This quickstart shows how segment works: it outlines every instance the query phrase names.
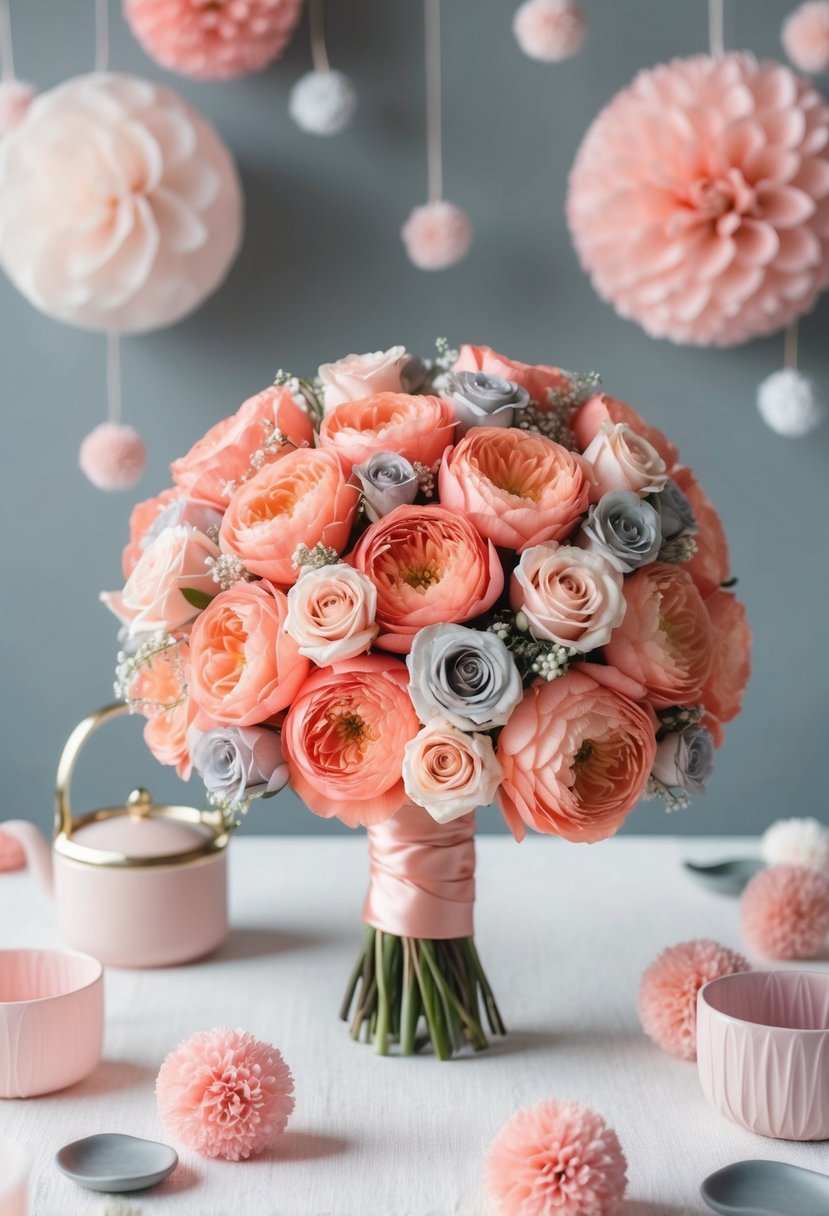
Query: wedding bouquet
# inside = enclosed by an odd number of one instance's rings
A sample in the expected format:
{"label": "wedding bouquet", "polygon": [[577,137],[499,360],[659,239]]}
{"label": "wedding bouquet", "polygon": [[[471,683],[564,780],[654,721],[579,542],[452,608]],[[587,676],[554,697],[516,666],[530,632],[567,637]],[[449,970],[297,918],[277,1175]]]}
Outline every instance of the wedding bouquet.
{"label": "wedding bouquet", "polygon": [[438,345],[437,358],[424,362],[399,348],[322,365],[313,381],[285,375],[214,427],[171,467],[173,487],[134,508],[123,558],[124,588],[101,597],[123,624],[115,690],[146,718],[145,741],[158,761],[202,776],[211,802],[233,824],[251,800],[291,785],[313,813],[368,829],[371,867],[364,942],[343,1005],[354,1035],[410,1054],[428,1038],[443,1059],[462,1043],[486,1047],[481,1007],[494,1034],[504,1030],[473,941],[475,809],[496,801],[518,841],[531,829],[589,843],[613,835],[642,796],[663,795],[672,808],[705,789],[724,724],[738,712],[749,669],[750,636],[743,608],[732,592],[726,539],[716,512],[672,443],[627,405],[599,391],[598,377],[503,358],[487,347]]}

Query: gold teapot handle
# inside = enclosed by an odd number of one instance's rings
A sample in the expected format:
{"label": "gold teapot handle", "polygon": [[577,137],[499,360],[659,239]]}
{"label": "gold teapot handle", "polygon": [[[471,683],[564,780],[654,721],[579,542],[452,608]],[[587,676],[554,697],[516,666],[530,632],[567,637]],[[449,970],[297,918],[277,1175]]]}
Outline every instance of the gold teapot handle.
{"label": "gold teapot handle", "polygon": [[55,823],[56,834],[62,833],[69,837],[73,824],[73,820],[70,796],[71,781],[80,752],[94,732],[109,720],[128,712],[128,706],[120,702],[111,704],[93,712],[76,725],[67,740],[60,758],[57,771],[55,795],[56,818]]}

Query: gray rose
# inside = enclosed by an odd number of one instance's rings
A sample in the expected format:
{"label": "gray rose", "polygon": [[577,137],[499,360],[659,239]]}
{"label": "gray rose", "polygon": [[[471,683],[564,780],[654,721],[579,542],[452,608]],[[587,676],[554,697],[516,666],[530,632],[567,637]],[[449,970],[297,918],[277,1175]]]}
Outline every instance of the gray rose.
{"label": "gray rose", "polygon": [[204,733],[193,728],[188,733],[188,747],[194,768],[198,771],[208,792],[220,801],[235,805],[267,793],[275,793],[288,782],[288,770],[284,758],[279,734],[273,730],[260,727],[219,726]]}
{"label": "gray rose", "polygon": [[167,528],[182,525],[187,525],[207,534],[210,527],[218,529],[222,521],[222,513],[207,504],[193,501],[184,495],[173,500],[162,509],[141,538],[140,546],[143,551]]}
{"label": "gray rose", "polygon": [[511,654],[501,639],[494,634],[454,624],[440,624],[424,628],[416,634],[407,660],[410,676],[409,696],[422,723],[440,717],[462,730],[480,731],[505,724],[523,695],[522,681]]}
{"label": "gray rose", "polygon": [[413,465],[404,457],[394,452],[382,452],[373,454],[366,464],[354,466],[354,472],[359,480],[364,498],[367,516],[373,523],[399,506],[413,503],[420,487]]}
{"label": "gray rose", "polygon": [[669,733],[658,745],[652,774],[668,788],[680,788],[691,794],[704,794],[714,766],[714,743],[710,732],[700,725],[689,725],[679,732]]}
{"label": "gray rose", "polygon": [[461,435],[470,429],[477,426],[509,427],[513,423],[516,410],[525,408],[529,402],[529,393],[514,382],[479,371],[461,371],[452,375],[448,385],[448,397],[453,406],[460,425],[459,430]]}
{"label": "gray rose", "polygon": [[580,541],[581,547],[603,556],[617,571],[626,574],[656,559],[662,539],[659,515],[653,506],[630,490],[616,490],[604,494],[597,504],[591,507],[583,527],[583,537]]}
{"label": "gray rose", "polygon": [[659,514],[663,540],[668,541],[683,536],[695,534],[699,528],[689,500],[673,479],[669,479],[661,492],[652,496],[649,500]]}

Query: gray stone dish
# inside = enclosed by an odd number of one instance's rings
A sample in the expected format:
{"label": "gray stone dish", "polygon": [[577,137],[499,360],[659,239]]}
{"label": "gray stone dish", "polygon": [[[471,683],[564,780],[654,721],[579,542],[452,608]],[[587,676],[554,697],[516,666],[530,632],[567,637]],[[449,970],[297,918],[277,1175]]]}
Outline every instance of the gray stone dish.
{"label": "gray stone dish", "polygon": [[169,1176],[178,1164],[178,1155],[170,1146],[124,1134],[104,1133],[80,1139],[62,1147],[55,1156],[56,1165],[64,1174],[83,1187],[97,1192],[118,1193],[144,1189],[157,1185]]}
{"label": "gray stone dish", "polygon": [[702,864],[689,861],[683,861],[684,869],[698,882],[708,889],[720,894],[731,896],[739,896],[752,878],[761,870],[765,868],[764,863],[759,858],[738,858],[711,864]]}
{"label": "gray stone dish", "polygon": [[748,1160],[732,1164],[710,1175],[701,1185],[701,1194],[708,1207],[721,1216],[826,1216],[829,1211],[829,1177],[791,1164],[762,1160]]}

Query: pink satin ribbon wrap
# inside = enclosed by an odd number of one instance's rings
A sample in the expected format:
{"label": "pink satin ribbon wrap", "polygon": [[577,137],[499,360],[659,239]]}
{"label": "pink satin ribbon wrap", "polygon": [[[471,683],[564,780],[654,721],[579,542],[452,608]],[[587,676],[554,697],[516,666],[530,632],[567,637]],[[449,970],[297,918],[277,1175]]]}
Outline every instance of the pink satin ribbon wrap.
{"label": "pink satin ribbon wrap", "polygon": [[368,828],[370,860],[370,883],[363,911],[363,922],[382,931],[403,937],[446,940],[472,936],[475,887],[474,814],[469,814],[444,825],[438,824],[422,807],[406,806],[384,823]]}

